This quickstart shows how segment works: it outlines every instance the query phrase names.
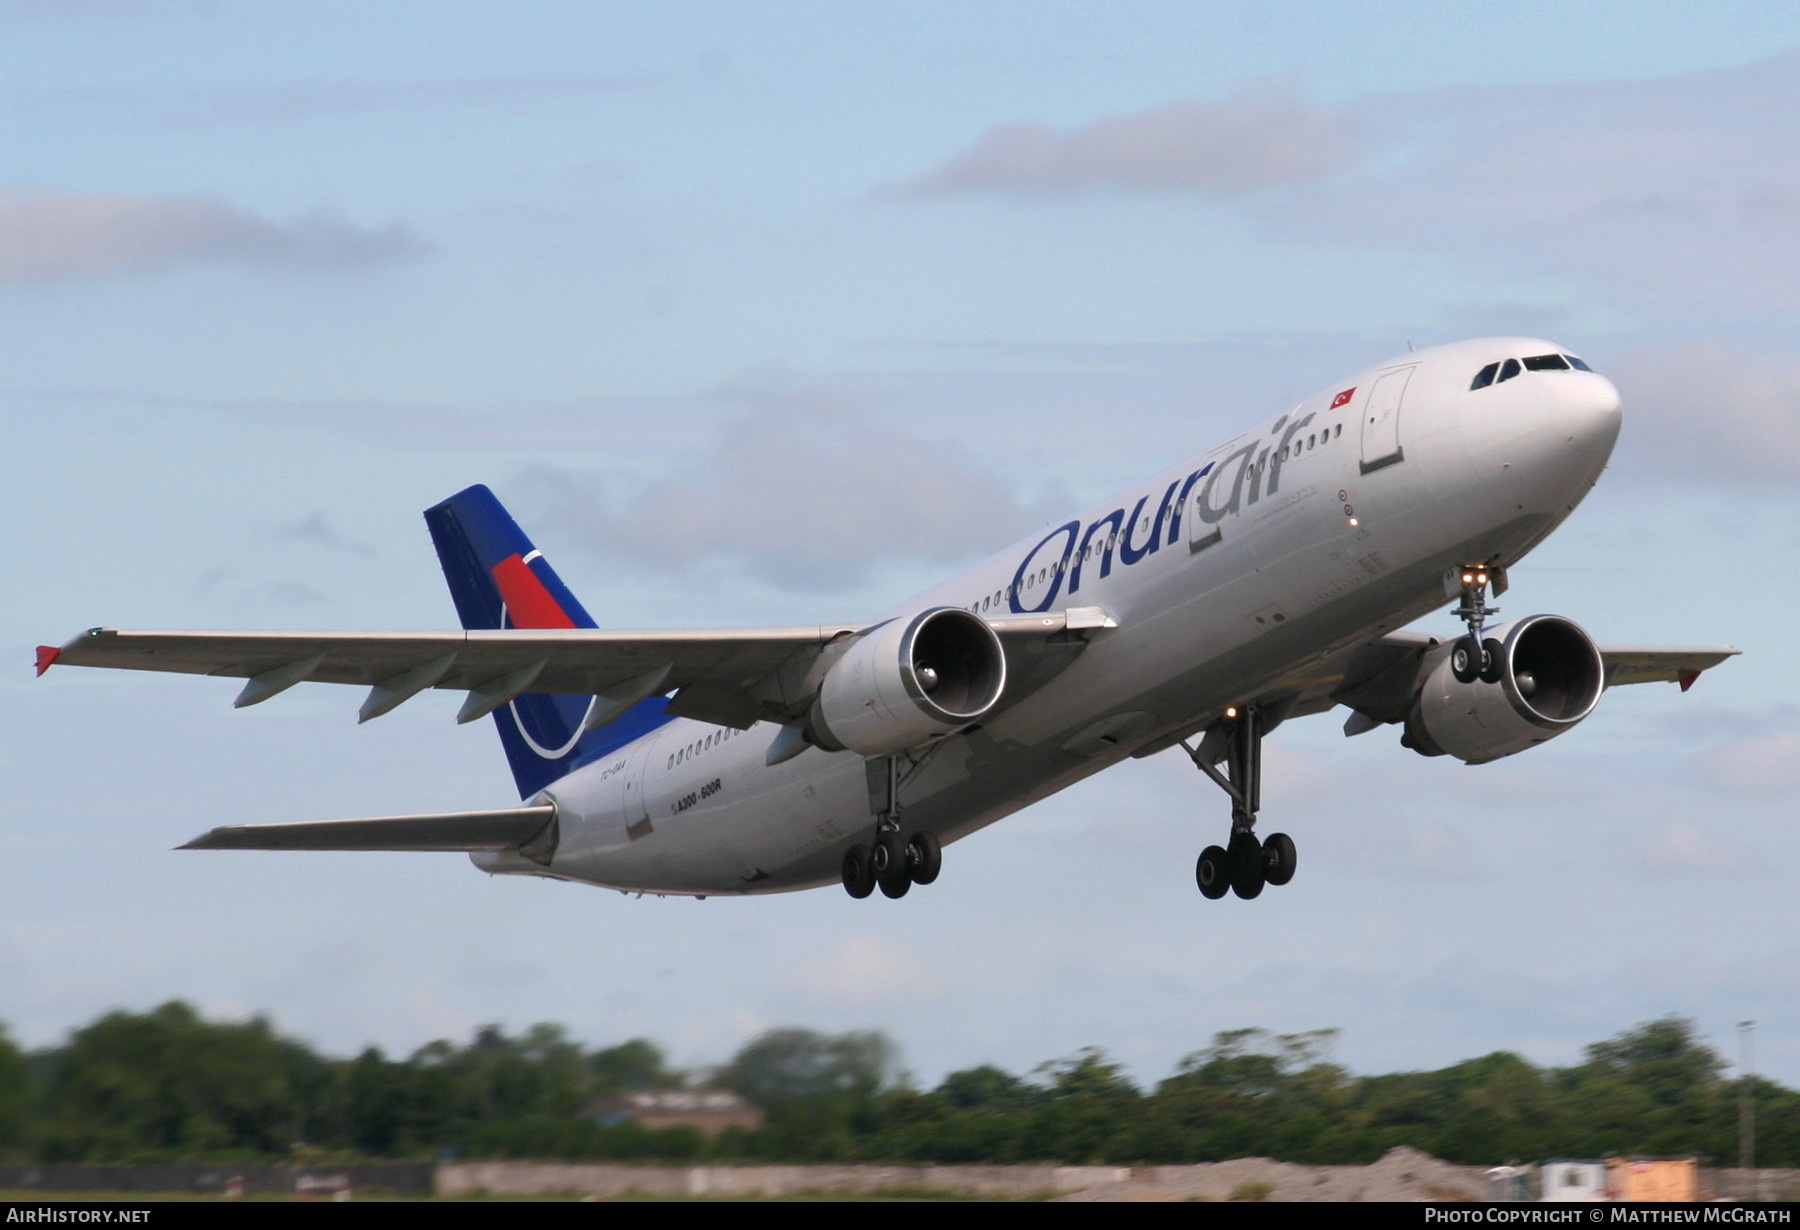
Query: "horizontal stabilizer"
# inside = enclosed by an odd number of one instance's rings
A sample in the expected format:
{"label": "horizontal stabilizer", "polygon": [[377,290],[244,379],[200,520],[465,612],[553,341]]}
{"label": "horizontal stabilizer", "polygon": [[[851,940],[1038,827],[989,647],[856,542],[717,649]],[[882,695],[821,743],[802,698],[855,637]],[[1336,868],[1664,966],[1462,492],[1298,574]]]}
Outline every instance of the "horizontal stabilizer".
{"label": "horizontal stabilizer", "polygon": [[349,851],[453,851],[499,850],[543,844],[535,841],[554,825],[556,809],[552,803],[511,809],[216,827],[187,843],[180,849],[235,849]]}

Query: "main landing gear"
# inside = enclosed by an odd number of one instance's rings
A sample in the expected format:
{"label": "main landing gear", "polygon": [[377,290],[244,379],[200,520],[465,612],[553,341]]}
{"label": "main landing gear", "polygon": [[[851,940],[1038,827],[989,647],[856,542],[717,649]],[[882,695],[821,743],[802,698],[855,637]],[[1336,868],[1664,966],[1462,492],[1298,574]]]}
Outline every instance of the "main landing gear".
{"label": "main landing gear", "polygon": [[[1226,791],[1233,801],[1231,833],[1226,846],[1207,846],[1198,858],[1195,875],[1201,894],[1209,899],[1219,899],[1229,890],[1246,899],[1257,897],[1266,885],[1284,885],[1290,881],[1298,864],[1295,843],[1284,833],[1275,833],[1260,841],[1253,832],[1260,804],[1261,740],[1262,732],[1261,713],[1255,705],[1227,711],[1222,720],[1209,729],[1198,750],[1184,741],[1181,745],[1199,769]],[[1223,758],[1228,771],[1221,774],[1214,761]]]}
{"label": "main landing gear", "polygon": [[[914,884],[927,885],[936,880],[941,868],[941,844],[934,833],[922,829],[903,839],[900,823],[900,787],[902,783],[898,757],[888,757],[886,803],[881,812],[871,845],[854,844],[845,854],[841,869],[842,882],[849,896],[859,899],[869,897],[877,886],[890,899],[902,898]],[[923,765],[923,759],[911,765],[907,777]]]}

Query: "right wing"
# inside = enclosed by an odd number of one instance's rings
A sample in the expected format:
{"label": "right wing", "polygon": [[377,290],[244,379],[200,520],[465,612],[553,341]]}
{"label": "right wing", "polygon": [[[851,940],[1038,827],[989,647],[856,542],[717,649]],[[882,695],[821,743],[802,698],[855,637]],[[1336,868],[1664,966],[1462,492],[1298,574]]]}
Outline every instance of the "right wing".
{"label": "right wing", "polygon": [[[1351,723],[1361,731],[1378,724],[1403,721],[1436,658],[1431,654],[1457,639],[1412,631],[1400,631],[1377,638],[1338,661],[1337,669],[1323,671],[1308,679],[1297,713],[1319,712],[1341,703],[1355,711]],[[1607,687],[1658,681],[1678,682],[1685,692],[1701,673],[1742,652],[1732,647],[1645,648],[1600,646]]]}
{"label": "right wing", "polygon": [[1650,682],[1677,682],[1685,693],[1701,673],[1740,653],[1738,649],[1726,647],[1663,648],[1601,647],[1608,687]]}

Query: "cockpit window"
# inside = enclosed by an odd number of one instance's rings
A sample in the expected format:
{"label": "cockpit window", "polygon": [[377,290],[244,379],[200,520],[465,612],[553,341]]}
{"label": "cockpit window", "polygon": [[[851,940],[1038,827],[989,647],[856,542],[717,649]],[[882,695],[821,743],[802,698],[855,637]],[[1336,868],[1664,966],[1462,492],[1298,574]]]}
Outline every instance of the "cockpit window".
{"label": "cockpit window", "polygon": [[1513,378],[1520,374],[1521,368],[1518,359],[1507,359],[1501,369],[1496,382],[1504,382]]}
{"label": "cockpit window", "polygon": [[1493,383],[1500,364],[1498,362],[1488,364],[1478,372],[1470,386],[1471,390],[1475,390],[1487,387]]}
{"label": "cockpit window", "polygon": [[1573,355],[1564,355],[1572,367],[1577,370],[1592,372],[1593,369],[1580,358]]}
{"label": "cockpit window", "polygon": [[1534,371],[1557,370],[1568,370],[1570,365],[1561,354],[1550,354],[1525,358],[1524,363],[1525,369]]}

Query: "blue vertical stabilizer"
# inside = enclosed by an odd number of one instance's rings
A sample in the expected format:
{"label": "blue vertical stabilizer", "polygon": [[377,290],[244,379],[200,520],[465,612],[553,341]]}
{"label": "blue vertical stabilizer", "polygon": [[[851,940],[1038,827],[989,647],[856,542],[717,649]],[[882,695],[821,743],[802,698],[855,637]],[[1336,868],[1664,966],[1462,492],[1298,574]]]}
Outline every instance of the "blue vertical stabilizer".
{"label": "blue vertical stabilizer", "polygon": [[[424,515],[464,629],[535,628],[594,628],[594,622],[488,488],[477,484],[428,509]],[[664,696],[643,700],[602,728],[582,734],[582,725],[595,699],[589,696],[524,693],[493,713],[522,800],[532,796],[581,764],[619,748],[669,720]]]}

